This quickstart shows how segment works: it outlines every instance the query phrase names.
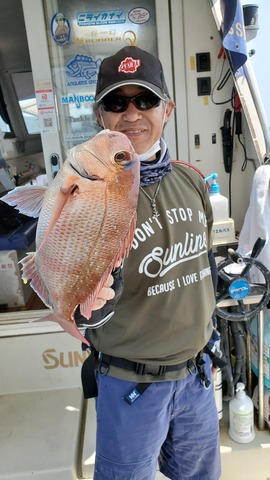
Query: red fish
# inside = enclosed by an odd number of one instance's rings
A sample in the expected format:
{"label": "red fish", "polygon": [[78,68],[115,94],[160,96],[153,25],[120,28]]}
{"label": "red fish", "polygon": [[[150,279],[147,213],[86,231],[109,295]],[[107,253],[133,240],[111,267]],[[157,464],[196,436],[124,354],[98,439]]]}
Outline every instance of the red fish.
{"label": "red fish", "polygon": [[64,330],[88,345],[87,341],[79,331],[74,320],[74,313],[79,304],[82,315],[89,319],[91,316],[93,304],[113,269],[128,253],[131,247],[136,223],[136,214],[139,186],[139,160],[128,138],[121,133],[104,130],[88,141],[71,149],[68,153],[67,158],[53,181],[49,187],[26,186],[16,188],[0,199],[18,208],[20,212],[33,217],[39,217],[36,236],[36,253],[30,253],[21,261],[23,269],[22,279],[31,280],[31,286],[46,305],[55,311],[45,319],[58,322]]}

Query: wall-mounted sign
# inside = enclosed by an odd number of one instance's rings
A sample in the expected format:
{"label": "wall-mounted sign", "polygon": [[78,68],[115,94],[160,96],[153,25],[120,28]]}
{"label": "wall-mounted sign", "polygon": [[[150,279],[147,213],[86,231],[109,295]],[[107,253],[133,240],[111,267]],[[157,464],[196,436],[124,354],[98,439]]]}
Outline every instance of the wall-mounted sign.
{"label": "wall-mounted sign", "polygon": [[35,93],[36,97],[40,128],[40,132],[44,134],[51,133],[55,133],[57,130],[57,125],[55,109],[53,89],[52,84],[50,80],[36,80],[35,83]]}
{"label": "wall-mounted sign", "polygon": [[126,21],[126,15],[125,10],[102,10],[100,11],[79,12],[77,15],[77,24],[82,27],[86,26],[105,25],[125,23]]}
{"label": "wall-mounted sign", "polygon": [[77,108],[81,108],[81,104],[87,102],[93,102],[96,100],[95,99],[94,95],[86,95],[82,94],[78,95],[74,94],[68,94],[70,95],[65,95],[61,96],[61,103],[62,105],[66,105],[75,104]]}

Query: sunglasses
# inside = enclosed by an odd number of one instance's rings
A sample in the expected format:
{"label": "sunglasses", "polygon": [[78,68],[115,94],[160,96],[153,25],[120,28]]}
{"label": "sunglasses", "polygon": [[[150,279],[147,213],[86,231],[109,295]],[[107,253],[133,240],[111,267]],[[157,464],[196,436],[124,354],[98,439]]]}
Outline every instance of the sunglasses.
{"label": "sunglasses", "polygon": [[134,104],[138,110],[143,111],[151,109],[151,108],[159,106],[161,100],[158,96],[151,92],[144,92],[132,97],[128,97],[116,94],[111,93],[105,96],[101,101],[102,107],[103,105],[104,110],[108,112],[121,113],[126,111],[130,102]]}

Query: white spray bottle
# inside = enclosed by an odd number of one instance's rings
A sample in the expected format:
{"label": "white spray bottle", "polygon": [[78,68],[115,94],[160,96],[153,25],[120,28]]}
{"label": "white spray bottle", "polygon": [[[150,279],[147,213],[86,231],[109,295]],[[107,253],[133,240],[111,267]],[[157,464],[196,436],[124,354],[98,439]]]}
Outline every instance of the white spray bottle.
{"label": "white spray bottle", "polygon": [[228,199],[220,193],[220,187],[216,181],[218,175],[217,173],[213,173],[204,179],[205,182],[211,179],[213,180],[210,186],[209,194],[213,212],[213,216],[214,222],[223,222],[228,220],[229,218]]}
{"label": "white spray bottle", "polygon": [[231,218],[229,218],[229,203],[227,197],[221,195],[220,191],[220,187],[216,181],[218,175],[217,173],[213,173],[205,178],[204,179],[205,184],[208,180],[212,179],[209,191],[209,195],[213,213],[213,234],[214,236],[213,241],[214,245],[217,244],[222,244],[231,243],[235,242],[235,231],[234,220]]}

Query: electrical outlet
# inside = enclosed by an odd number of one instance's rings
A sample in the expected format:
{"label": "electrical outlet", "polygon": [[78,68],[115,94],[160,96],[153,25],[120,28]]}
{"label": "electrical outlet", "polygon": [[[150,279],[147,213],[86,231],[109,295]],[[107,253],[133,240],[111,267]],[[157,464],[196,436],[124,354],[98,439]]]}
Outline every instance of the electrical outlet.
{"label": "electrical outlet", "polygon": [[209,71],[211,70],[210,63],[210,54],[209,52],[205,52],[203,53],[197,53],[196,56],[196,62],[197,72],[202,72]]}
{"label": "electrical outlet", "polygon": [[211,77],[201,77],[197,78],[197,92],[198,96],[205,96],[210,95],[211,91]]}
{"label": "electrical outlet", "polygon": [[199,134],[195,134],[194,137],[194,141],[195,147],[199,147],[200,145],[200,136]]}

